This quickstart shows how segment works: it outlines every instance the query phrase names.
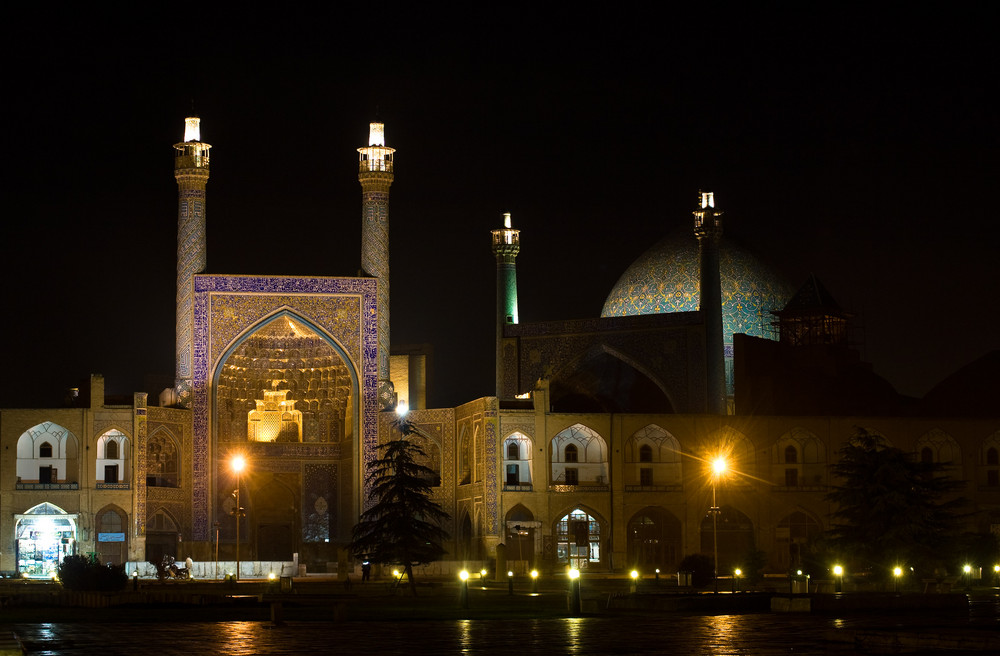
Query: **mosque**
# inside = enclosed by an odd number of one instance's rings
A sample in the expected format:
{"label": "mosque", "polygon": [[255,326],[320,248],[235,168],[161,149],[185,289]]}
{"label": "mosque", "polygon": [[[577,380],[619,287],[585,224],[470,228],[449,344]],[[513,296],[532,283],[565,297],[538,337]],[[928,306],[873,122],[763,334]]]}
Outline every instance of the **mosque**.
{"label": "mosque", "polygon": [[[357,277],[206,275],[206,206],[211,146],[201,140],[199,117],[185,119],[184,140],[174,145],[178,206],[175,385],[153,399],[138,391],[127,404],[106,403],[103,377],[94,374],[71,408],[0,409],[0,571],[45,577],[67,553],[96,553],[103,562],[157,561],[165,554],[206,562],[242,558],[248,574],[260,563],[291,562],[308,572],[354,571],[345,545],[366,498],[365,464],[392,434],[395,411],[405,407],[421,430],[436,499],[449,513],[449,561],[428,567],[489,563],[501,552],[511,569],[577,567],[607,572],[632,567],[672,572],[685,554],[718,552],[720,572],[738,565],[752,548],[765,552],[768,572],[785,572],[801,561],[804,546],[829,526],[829,465],[858,426],[924,459],[948,462],[976,508],[968,529],[1000,533],[1000,421],[989,399],[976,403],[972,379],[996,360],[995,353],[945,382],[925,407],[905,402],[858,357],[847,340],[849,317],[814,276],[797,291],[763,263],[723,238],[723,215],[711,192],[700,192],[693,211],[693,235],[665,239],[638,258],[611,290],[600,318],[526,323],[518,314],[516,264],[521,238],[509,214],[490,237],[496,262],[496,393],[452,408],[426,408],[426,354],[391,350],[388,199],[396,164],[381,123],[371,123],[368,144],[358,148],[362,206],[361,272]],[[711,475],[705,464],[719,454],[729,461],[725,475]],[[231,466],[238,454],[248,463],[241,472]]]}

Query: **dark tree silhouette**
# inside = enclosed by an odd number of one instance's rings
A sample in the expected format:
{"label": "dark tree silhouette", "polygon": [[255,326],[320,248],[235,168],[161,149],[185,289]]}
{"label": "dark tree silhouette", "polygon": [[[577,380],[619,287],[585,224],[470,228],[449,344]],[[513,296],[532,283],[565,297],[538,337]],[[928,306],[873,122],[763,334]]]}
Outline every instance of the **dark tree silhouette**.
{"label": "dark tree silhouette", "polygon": [[851,562],[855,571],[869,571],[875,579],[885,578],[896,564],[911,566],[925,575],[948,560],[948,543],[960,534],[958,523],[966,516],[960,511],[967,501],[951,495],[965,484],[944,474],[948,463],[917,461],[913,455],[887,445],[881,437],[858,428],[853,438],[839,451],[840,458],[832,470],[838,481],[826,498],[837,505],[832,515],[834,523],[829,533],[830,546]]}
{"label": "dark tree silhouette", "polygon": [[367,556],[370,560],[385,564],[399,564],[403,566],[413,594],[417,594],[412,566],[437,561],[445,552],[440,543],[449,536],[440,526],[441,522],[449,518],[449,514],[430,498],[431,484],[437,473],[417,461],[426,455],[420,445],[413,440],[414,436],[428,437],[403,417],[394,423],[400,433],[400,437],[379,445],[380,457],[368,463],[367,478],[371,489],[369,499],[370,507],[362,513],[358,523],[354,528],[350,550],[358,557]]}

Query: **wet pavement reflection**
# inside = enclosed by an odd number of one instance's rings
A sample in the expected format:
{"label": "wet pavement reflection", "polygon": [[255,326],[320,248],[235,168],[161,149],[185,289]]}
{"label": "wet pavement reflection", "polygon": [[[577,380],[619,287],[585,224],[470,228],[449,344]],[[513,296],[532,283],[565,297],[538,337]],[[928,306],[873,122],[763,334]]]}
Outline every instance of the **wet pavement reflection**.
{"label": "wet pavement reflection", "polygon": [[[848,619],[802,615],[749,614],[702,616],[678,615],[599,617],[523,620],[461,620],[382,622],[291,622],[277,627],[268,622],[117,623],[113,622],[3,625],[16,631],[31,655],[100,654],[110,656],[149,652],[169,656],[204,654],[230,655],[327,653],[334,650],[350,653],[463,654],[517,653],[522,654],[711,654],[715,656],[734,654],[856,654],[853,644],[826,641],[830,631],[879,625],[878,618]],[[895,617],[882,619],[882,627],[920,626],[920,620]],[[953,630],[967,624],[969,620],[957,620]]]}

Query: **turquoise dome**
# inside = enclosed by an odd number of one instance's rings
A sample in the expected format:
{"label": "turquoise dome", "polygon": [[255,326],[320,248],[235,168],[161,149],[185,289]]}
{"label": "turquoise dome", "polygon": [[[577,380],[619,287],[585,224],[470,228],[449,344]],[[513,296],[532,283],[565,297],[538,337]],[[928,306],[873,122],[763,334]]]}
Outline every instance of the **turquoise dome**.
{"label": "turquoise dome", "polygon": [[[699,310],[700,296],[698,241],[692,236],[666,237],[641,255],[622,275],[606,299],[601,317],[611,317]],[[720,247],[720,256],[723,326],[726,354],[731,357],[733,333],[742,333],[758,337],[773,338],[770,328],[772,319],[771,310],[782,309],[794,291],[778,273],[745,250],[723,238]]]}

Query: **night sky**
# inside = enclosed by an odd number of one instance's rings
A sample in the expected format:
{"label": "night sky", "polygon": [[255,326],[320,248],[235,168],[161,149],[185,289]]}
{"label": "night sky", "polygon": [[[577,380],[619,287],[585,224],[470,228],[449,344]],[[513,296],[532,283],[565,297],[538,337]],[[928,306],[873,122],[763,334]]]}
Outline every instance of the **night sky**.
{"label": "night sky", "polygon": [[4,291],[2,407],[59,405],[64,390],[96,371],[105,375],[109,394],[143,390],[149,375],[173,377],[176,217],[173,147],[192,108],[202,119],[202,139],[213,145],[208,197],[208,273],[355,275],[359,266],[361,220],[356,147],[366,145],[369,120],[384,120],[388,145],[398,149],[390,204],[393,343],[434,345],[431,406],[449,406],[493,393],[494,266],[489,233],[509,210],[522,234],[518,270],[521,322],[598,316],[607,293],[630,263],[661,236],[689,228],[697,190],[714,190],[730,238],[776,266],[796,288],[814,271],[842,306],[857,314],[863,356],[902,393],[920,397],[952,371],[1000,346],[996,233],[998,176],[996,39],[986,2],[880,12],[811,7],[768,13],[666,10],[657,15],[606,8],[594,13],[547,13],[514,4],[465,15],[438,14],[424,6],[361,12],[272,8],[272,13],[183,14],[179,5],[134,15],[32,13],[11,18],[5,41],[6,204],[2,258]]}

